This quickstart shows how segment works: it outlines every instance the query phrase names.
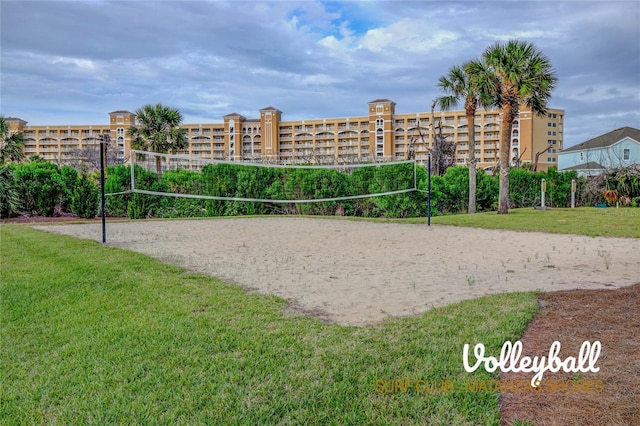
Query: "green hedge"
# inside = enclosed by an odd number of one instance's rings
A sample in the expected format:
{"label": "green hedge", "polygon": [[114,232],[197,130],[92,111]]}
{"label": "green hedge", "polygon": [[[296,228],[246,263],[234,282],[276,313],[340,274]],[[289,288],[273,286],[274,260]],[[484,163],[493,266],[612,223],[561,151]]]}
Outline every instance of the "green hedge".
{"label": "green hedge", "polygon": [[[336,169],[269,168],[230,164],[207,165],[200,171],[179,170],[165,171],[159,181],[155,171],[148,171],[136,166],[136,188],[159,192],[273,200],[333,198],[390,191],[400,188],[409,188],[414,184],[413,164],[405,163],[380,167],[363,167],[348,174]],[[226,201],[127,193],[131,184],[131,170],[129,166],[119,165],[106,168],[105,193],[125,193],[106,197],[106,212],[108,216],[138,218],[157,217],[170,218],[278,214],[339,215],[370,217],[424,217],[427,213],[427,173],[424,167],[417,167],[416,176],[419,191],[393,195],[331,202],[289,203]],[[80,175],[70,167],[59,167],[52,163],[38,161],[9,166],[14,183],[12,189],[19,201],[17,208],[11,210],[33,215],[51,216],[56,212],[71,212],[75,194],[76,215],[91,217],[93,209],[92,201],[98,184],[96,175]],[[560,172],[553,168],[545,172],[532,172],[522,169],[510,169],[510,208],[517,208],[540,205],[540,183],[543,178],[547,181],[546,205],[550,207],[568,207],[570,203],[570,187],[572,178],[578,180],[578,193],[585,187],[585,179],[578,179],[576,172]],[[449,168],[443,176],[431,176],[432,201],[432,215],[460,213],[468,210],[468,168],[460,166]],[[478,169],[476,211],[491,211],[497,208],[499,187],[497,178]],[[84,197],[92,198],[85,205],[79,201]],[[636,180],[627,185],[636,190]]]}

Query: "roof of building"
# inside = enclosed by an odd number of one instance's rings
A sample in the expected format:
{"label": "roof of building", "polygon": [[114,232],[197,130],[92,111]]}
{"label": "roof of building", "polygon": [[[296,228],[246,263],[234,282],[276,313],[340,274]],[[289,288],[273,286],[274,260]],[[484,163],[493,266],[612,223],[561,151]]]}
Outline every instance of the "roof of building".
{"label": "roof of building", "polygon": [[379,99],[373,100],[369,102],[370,104],[373,103],[394,103],[394,102],[390,100],[385,98],[383,98]]}
{"label": "roof of building", "polygon": [[224,116],[223,117],[223,118],[230,117],[239,117],[243,119],[244,121],[245,117],[238,113],[234,112],[231,113]]}
{"label": "roof of building", "polygon": [[272,107],[273,106],[268,106],[268,107],[260,109],[260,111],[267,111],[265,110],[274,111],[282,112],[276,108]]}
{"label": "roof of building", "polygon": [[132,112],[125,110],[119,110],[111,112],[108,114],[133,114]]}
{"label": "roof of building", "polygon": [[596,162],[588,162],[581,164],[577,165],[563,169],[563,171],[566,170],[603,170],[606,168],[600,164]]}
{"label": "roof of building", "polygon": [[563,150],[563,152],[568,152],[588,149],[608,147],[627,137],[640,142],[640,129],[629,127],[622,127],[584,142]]}

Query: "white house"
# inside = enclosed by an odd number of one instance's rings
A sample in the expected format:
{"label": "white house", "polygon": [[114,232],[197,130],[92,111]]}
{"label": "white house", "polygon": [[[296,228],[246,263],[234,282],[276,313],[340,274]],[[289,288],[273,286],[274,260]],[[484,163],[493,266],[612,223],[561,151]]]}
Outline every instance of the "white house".
{"label": "white house", "polygon": [[558,171],[575,170],[582,176],[593,176],[617,167],[627,167],[633,164],[640,164],[640,130],[632,127],[623,127],[568,148],[558,153]]}

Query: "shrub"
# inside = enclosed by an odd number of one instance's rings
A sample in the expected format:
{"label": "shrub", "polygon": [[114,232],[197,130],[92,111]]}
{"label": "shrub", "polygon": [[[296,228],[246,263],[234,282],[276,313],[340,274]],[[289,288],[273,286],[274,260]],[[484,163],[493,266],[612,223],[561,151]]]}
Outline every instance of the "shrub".
{"label": "shrub", "polygon": [[546,177],[545,172],[532,172],[519,168],[511,168],[509,174],[510,208],[530,208],[541,203],[541,180]]}
{"label": "shrub", "polygon": [[86,171],[83,171],[77,181],[73,191],[71,207],[73,213],[82,218],[94,218],[98,212],[100,202],[98,185],[89,177]]}
{"label": "shrub", "polygon": [[578,183],[580,180],[576,171],[572,171],[558,172],[556,167],[551,167],[546,173],[547,189],[547,193],[549,201],[549,205],[552,207],[569,207],[571,200],[571,181],[575,179]]}
{"label": "shrub", "polygon": [[34,216],[52,216],[55,210],[56,205],[60,203],[65,190],[63,179],[61,175],[60,170],[56,164],[48,162],[33,162],[16,165],[14,176],[17,191],[20,202],[20,209]]}
{"label": "shrub", "polygon": [[[105,193],[118,194],[130,190],[131,186],[130,166],[120,165],[107,167],[105,177]],[[133,197],[131,193],[107,196],[105,200],[105,209],[107,215],[115,217],[123,217],[128,215],[128,206]]]}
{"label": "shrub", "polygon": [[73,193],[78,179],[78,172],[74,168],[67,166],[62,166],[60,169],[60,174],[62,186],[63,188],[59,204],[63,212],[72,212]]}

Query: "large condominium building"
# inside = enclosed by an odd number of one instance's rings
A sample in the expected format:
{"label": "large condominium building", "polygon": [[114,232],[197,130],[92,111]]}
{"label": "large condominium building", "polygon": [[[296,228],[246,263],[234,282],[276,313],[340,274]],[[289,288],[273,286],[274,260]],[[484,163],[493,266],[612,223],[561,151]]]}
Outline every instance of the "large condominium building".
{"label": "large condominium building", "polygon": [[[434,121],[436,129],[439,124],[445,137],[456,143],[457,163],[465,164],[468,157],[469,128],[464,110],[435,112],[433,121],[429,112],[396,114],[394,101],[386,99],[378,99],[368,103],[368,114],[363,116],[292,121],[282,121],[282,111],[272,107],[259,110],[259,118],[248,118],[236,113],[225,115],[222,123],[184,124],[189,139],[189,148],[179,153],[191,156],[230,161],[260,161],[284,164],[301,163],[325,164],[406,159],[410,152],[418,162],[425,162],[433,143]],[[37,154],[48,160],[63,164],[71,162],[84,148],[97,146],[99,134],[109,134],[117,160],[125,163],[129,161],[130,139],[126,130],[135,123],[135,115],[128,111],[109,112],[109,123],[101,125],[30,126],[19,118],[7,118],[13,131],[23,131],[26,139],[25,152],[27,156]],[[564,110],[549,109],[548,115],[541,117],[524,108],[513,124],[510,157],[513,163],[533,163],[538,156],[538,169],[543,170],[557,163],[557,153],[562,149]],[[475,155],[481,168],[495,167],[499,157],[500,113],[496,110],[478,110],[475,119]]]}

